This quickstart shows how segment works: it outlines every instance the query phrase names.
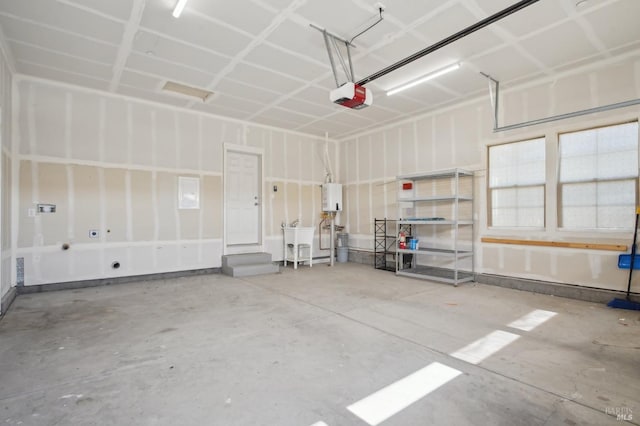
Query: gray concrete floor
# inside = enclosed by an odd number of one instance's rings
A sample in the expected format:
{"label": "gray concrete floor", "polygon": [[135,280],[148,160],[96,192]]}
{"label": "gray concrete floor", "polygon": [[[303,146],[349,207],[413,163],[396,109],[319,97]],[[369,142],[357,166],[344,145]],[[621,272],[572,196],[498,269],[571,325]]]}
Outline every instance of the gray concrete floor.
{"label": "gray concrete floor", "polygon": [[[640,312],[609,309],[601,305],[470,283],[457,287],[406,278],[358,264],[338,264],[333,268],[320,264],[274,275],[239,279],[213,275],[19,296],[0,324],[0,424],[47,425],[311,425],[322,420],[328,425],[367,425],[345,407],[436,361],[464,373],[382,423],[388,425],[601,425],[621,423],[605,411],[623,408],[631,411],[634,425],[640,422]],[[447,355],[495,330],[515,331],[521,338],[475,366]],[[551,310],[559,314],[531,332],[517,332],[506,325],[534,309]]]}

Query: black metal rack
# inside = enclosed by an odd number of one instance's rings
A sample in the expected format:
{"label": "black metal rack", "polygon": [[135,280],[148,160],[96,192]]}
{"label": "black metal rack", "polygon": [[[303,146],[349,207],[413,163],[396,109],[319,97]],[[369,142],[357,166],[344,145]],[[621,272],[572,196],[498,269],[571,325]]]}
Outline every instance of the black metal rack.
{"label": "black metal rack", "polygon": [[[396,272],[396,249],[397,241],[396,228],[397,220],[384,218],[385,219],[375,219],[374,220],[374,268],[384,270]],[[400,230],[405,232],[407,236],[411,236],[411,225],[406,225],[402,224]]]}

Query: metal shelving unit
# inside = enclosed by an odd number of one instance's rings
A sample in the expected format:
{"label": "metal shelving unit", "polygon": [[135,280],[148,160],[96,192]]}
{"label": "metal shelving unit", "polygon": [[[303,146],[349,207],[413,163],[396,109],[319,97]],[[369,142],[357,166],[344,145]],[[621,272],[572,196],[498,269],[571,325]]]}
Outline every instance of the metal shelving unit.
{"label": "metal shelving unit", "polygon": [[[395,243],[396,262],[395,269],[397,275],[407,276],[449,283],[455,285],[474,280],[473,213],[473,172],[461,169],[450,169],[436,172],[397,176],[399,190],[398,194],[399,216],[404,218],[396,221],[396,236],[407,226],[411,231],[407,235],[421,240],[421,236],[426,236],[426,232],[431,232],[431,238],[424,243],[420,242],[417,250],[401,249]],[[432,217],[420,217],[420,213],[426,210],[437,215]],[[410,183],[411,190],[403,189],[403,183]],[[466,237],[460,234],[466,229]],[[426,196],[422,192],[432,192]],[[436,214],[446,212],[440,217]]]}
{"label": "metal shelving unit", "polygon": [[396,225],[395,220],[383,219],[374,218],[374,268],[384,270],[395,271],[395,253],[394,248],[396,244],[396,235],[392,233],[395,231]]}

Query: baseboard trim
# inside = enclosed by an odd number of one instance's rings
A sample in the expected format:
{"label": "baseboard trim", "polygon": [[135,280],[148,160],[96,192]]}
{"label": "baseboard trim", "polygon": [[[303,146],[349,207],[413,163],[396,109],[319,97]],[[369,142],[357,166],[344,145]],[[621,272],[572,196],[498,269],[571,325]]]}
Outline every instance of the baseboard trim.
{"label": "baseboard trim", "polygon": [[[475,282],[490,285],[548,295],[586,301],[596,303],[606,303],[615,298],[625,298],[627,292],[611,290],[568,284],[527,279],[522,278],[489,274],[476,274]],[[640,295],[633,293],[629,296],[632,301],[640,301]]]}
{"label": "baseboard trim", "polygon": [[40,293],[44,292],[84,288],[122,284],[136,282],[178,278],[221,273],[221,268],[204,268],[206,269],[187,270],[153,274],[137,275],[99,279],[79,281],[74,281],[16,287],[18,295]]}
{"label": "baseboard trim", "polygon": [[0,303],[1,303],[2,310],[0,313],[0,318],[2,318],[6,313],[14,301],[17,295],[16,287],[13,287],[9,289],[9,290],[2,298]]}
{"label": "baseboard trim", "polygon": [[[626,292],[553,282],[536,280],[491,274],[477,273],[475,276],[475,282],[490,285],[535,293],[586,301],[596,303],[607,303],[614,298],[626,298]],[[367,251],[349,249],[349,262],[371,265],[373,266],[374,262],[374,253]],[[630,295],[630,300],[640,302],[640,294],[634,293]]]}

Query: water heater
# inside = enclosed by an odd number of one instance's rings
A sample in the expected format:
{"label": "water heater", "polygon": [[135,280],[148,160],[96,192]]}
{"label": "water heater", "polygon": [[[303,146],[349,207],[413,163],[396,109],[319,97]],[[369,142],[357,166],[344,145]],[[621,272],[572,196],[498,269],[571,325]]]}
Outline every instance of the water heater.
{"label": "water heater", "polygon": [[342,185],[334,183],[326,183],[322,185],[322,210],[325,212],[333,212],[342,211]]}

